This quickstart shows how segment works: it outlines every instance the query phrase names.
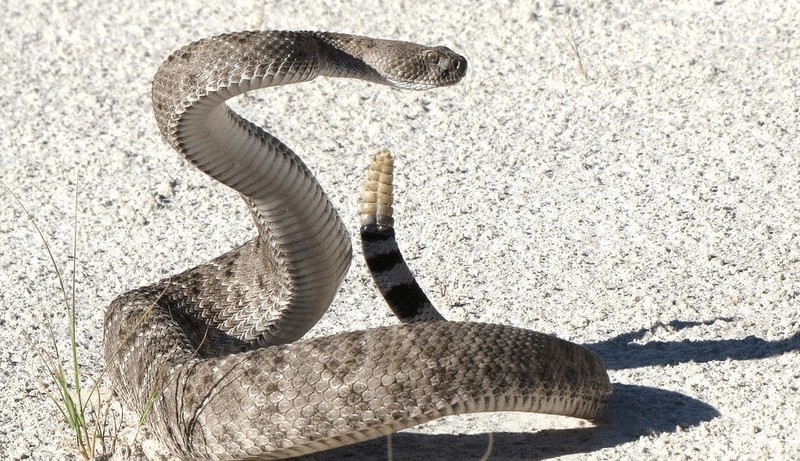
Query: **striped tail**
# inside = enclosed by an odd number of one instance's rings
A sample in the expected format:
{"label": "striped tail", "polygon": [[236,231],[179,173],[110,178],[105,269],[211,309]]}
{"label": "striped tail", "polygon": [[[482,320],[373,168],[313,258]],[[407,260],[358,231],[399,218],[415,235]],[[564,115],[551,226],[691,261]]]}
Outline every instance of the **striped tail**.
{"label": "striped tail", "polygon": [[389,150],[382,150],[373,157],[362,197],[361,210],[361,237],[363,253],[370,272],[380,292],[392,310],[402,323],[438,320],[445,320],[428,299],[411,272],[402,255],[395,238],[392,203],[393,199],[393,159]]}

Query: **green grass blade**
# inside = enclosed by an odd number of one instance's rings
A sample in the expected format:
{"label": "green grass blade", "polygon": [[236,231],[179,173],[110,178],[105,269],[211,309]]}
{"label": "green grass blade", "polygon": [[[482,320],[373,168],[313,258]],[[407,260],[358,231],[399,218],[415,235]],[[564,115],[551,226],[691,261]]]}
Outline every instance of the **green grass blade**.
{"label": "green grass blade", "polygon": [[[53,355],[40,349],[39,355],[58,390],[57,396],[47,390],[46,393],[72,431],[77,450],[84,460],[94,459],[97,454],[98,436],[101,447],[105,446],[105,425],[108,419],[101,422],[99,417],[95,417],[94,423],[90,427],[87,423],[86,403],[91,399],[91,394],[96,392],[98,397],[98,410],[101,406],[99,388],[99,379],[95,381],[88,396],[84,399],[81,391],[80,366],[77,349],[77,318],[76,307],[77,291],[76,276],[78,228],[78,177],[76,174],[76,189],[74,206],[73,227],[72,283],[71,292],[67,291],[64,277],[59,269],[50,246],[35,218],[22,201],[8,186],[4,181],[0,180],[0,184],[13,198],[22,210],[40,238],[57,278],[68,317],[70,337],[72,389],[64,369],[60,352],[51,320],[47,316],[47,325],[53,349]],[[106,418],[108,417],[108,406],[105,412]]]}

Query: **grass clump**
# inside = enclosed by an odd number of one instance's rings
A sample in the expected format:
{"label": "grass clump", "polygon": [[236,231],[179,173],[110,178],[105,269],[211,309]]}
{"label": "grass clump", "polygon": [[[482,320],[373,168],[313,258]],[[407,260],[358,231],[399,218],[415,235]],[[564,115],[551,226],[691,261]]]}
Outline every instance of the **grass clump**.
{"label": "grass clump", "polygon": [[47,325],[51,343],[51,351],[40,347],[37,352],[56,388],[55,392],[45,391],[71,430],[71,435],[78,453],[85,460],[99,459],[111,454],[115,448],[121,423],[114,418],[110,410],[110,402],[101,398],[100,383],[102,375],[93,381],[86,393],[82,387],[82,372],[78,355],[77,336],[76,293],[75,281],[77,253],[77,204],[78,194],[76,189],[73,233],[72,278],[71,289],[68,289],[46,237],[34,217],[21,200],[1,179],[0,184],[20,207],[40,238],[57,278],[62,296],[62,302],[67,313],[69,336],[69,354],[65,358],[59,349],[54,327],[48,316]]}

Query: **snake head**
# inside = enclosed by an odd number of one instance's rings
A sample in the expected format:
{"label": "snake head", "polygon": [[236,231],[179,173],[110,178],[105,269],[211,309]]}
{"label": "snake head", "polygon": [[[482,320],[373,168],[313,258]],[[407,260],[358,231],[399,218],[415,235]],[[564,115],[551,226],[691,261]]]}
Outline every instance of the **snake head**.
{"label": "snake head", "polygon": [[393,65],[378,69],[383,75],[389,85],[397,88],[423,90],[456,84],[463,78],[467,70],[467,59],[444,46],[430,47],[425,47],[418,45],[406,44],[407,46],[401,51],[386,55],[391,57]]}
{"label": "snake head", "polygon": [[313,33],[320,41],[320,62],[327,63],[319,69],[320,75],[357,78],[389,85],[396,88],[422,90],[456,84],[465,76],[467,68],[467,60],[462,56],[443,46],[432,47],[404,41],[376,39],[346,34],[323,32]]}

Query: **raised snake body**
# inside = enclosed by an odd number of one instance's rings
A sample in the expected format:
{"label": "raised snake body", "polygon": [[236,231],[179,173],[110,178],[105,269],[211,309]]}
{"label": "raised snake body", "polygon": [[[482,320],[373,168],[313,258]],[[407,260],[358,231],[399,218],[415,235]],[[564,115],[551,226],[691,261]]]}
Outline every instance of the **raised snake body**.
{"label": "raised snake body", "polygon": [[318,75],[357,78],[402,88],[422,89],[456,83],[466,73],[466,60],[446,48],[328,33],[264,31],[228,34],[198,41],[178,50],[164,62],[154,78],[152,96],[158,126],[168,143],[199,169],[239,192],[250,207],[259,236],[211,261],[157,283],[125,293],[111,303],[105,318],[104,358],[112,385],[126,405],[140,412],[149,408],[147,420],[157,438],[183,459],[281,459],[362,441],[453,413],[505,410],[535,411],[594,419],[602,413],[612,390],[600,359],[584,348],[541,333],[500,325],[438,321],[415,322],[295,342],[317,322],[332,300],[349,266],[351,255],[349,235],[331,203],[302,161],[277,139],[231,111],[223,101],[253,89],[311,80]]}

